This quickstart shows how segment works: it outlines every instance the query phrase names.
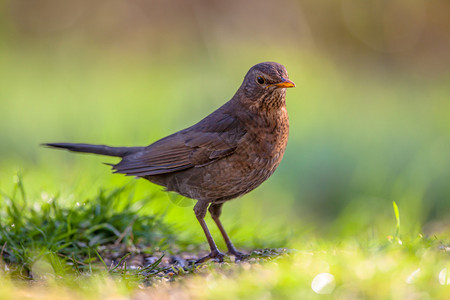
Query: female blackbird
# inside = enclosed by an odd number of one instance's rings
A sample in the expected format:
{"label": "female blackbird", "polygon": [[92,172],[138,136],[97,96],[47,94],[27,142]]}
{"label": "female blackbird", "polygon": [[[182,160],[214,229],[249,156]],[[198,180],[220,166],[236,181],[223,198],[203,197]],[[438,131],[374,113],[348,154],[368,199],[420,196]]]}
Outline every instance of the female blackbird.
{"label": "female blackbird", "polygon": [[77,152],[84,152],[121,157],[121,161],[113,166],[114,172],[144,178],[152,182],[165,187],[167,191],[173,191],[198,201],[194,208],[194,212],[204,231],[211,250],[210,254],[198,260],[199,263],[211,258],[222,261],[224,256],[218,249],[207,227],[204,218],[208,209],[223,236],[230,254],[235,255],[236,259],[242,259],[246,255],[236,250],[220,222],[221,209],[224,202],[243,195],[256,188],[272,174],[279,165],[287,145],[289,126],[285,102],[286,88],[295,87],[294,83],[288,79],[288,73],[283,65],[272,62],[265,62],[253,66],[246,75],[242,84],[231,100],[196,124],[166,137],[146,147],[112,147],[101,145],[62,143],[50,143],[45,145],[52,147],[62,148]]}

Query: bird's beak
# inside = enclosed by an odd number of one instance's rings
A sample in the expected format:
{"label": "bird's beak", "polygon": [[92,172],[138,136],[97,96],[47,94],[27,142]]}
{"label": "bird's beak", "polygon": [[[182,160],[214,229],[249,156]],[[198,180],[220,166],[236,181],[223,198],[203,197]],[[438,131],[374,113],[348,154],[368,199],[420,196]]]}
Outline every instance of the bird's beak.
{"label": "bird's beak", "polygon": [[278,83],[274,84],[272,84],[278,88],[291,88],[296,86],[294,82],[288,79],[282,78],[282,81]]}

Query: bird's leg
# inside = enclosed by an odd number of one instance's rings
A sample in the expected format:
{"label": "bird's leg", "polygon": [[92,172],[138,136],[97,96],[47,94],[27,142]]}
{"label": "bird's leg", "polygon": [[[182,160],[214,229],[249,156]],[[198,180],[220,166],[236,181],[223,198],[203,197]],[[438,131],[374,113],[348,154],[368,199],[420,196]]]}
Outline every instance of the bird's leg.
{"label": "bird's leg", "polygon": [[211,250],[210,254],[204,257],[197,260],[197,263],[201,263],[208,260],[212,258],[217,259],[221,262],[223,261],[224,255],[224,254],[220,252],[215,243],[211,235],[204,219],[209,203],[210,202],[202,201],[198,201],[196,205],[194,207],[194,211],[197,218],[205,234]]}
{"label": "bird's leg", "polygon": [[218,227],[224,239],[228,249],[228,253],[234,255],[237,260],[241,260],[247,257],[248,255],[238,251],[234,246],[226,232],[219,218],[220,217],[223,203],[214,204],[214,203],[209,206],[209,211],[213,220],[214,220]]}

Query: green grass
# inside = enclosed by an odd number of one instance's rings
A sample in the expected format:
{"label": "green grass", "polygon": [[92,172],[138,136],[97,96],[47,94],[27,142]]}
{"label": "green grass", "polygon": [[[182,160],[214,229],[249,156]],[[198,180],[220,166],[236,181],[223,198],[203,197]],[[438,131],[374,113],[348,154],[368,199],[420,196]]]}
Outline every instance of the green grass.
{"label": "green grass", "polygon": [[150,202],[150,198],[138,200],[133,199],[132,188],[128,187],[118,188],[108,192],[101,191],[92,199],[87,199],[83,203],[78,202],[63,206],[59,201],[58,197],[50,197],[44,194],[44,199],[40,201],[31,201],[27,198],[21,177],[16,175],[12,195],[3,194],[0,218],[0,241],[3,261],[8,265],[8,274],[15,278],[34,279],[33,267],[36,263],[44,259],[50,263],[51,267],[59,275],[63,275],[71,268],[69,264],[75,267],[77,271],[85,271],[92,268],[91,262],[97,260],[96,253],[100,246],[111,245],[124,256],[130,248],[142,251],[149,247],[155,252],[166,249],[169,245],[174,243],[174,234],[173,229],[162,221],[162,216],[155,216],[143,215],[139,213],[140,208]]}
{"label": "green grass", "polygon": [[[235,263],[227,259],[225,263],[210,263],[193,267],[181,268],[160,266],[163,256],[145,267],[131,268],[126,262],[130,253],[170,253],[184,251],[182,243],[176,243],[173,228],[165,222],[164,216],[151,216],[140,213],[140,207],[154,205],[150,199],[136,200],[132,195],[136,186],[128,186],[106,192],[102,191],[94,198],[83,203],[60,205],[57,197],[34,201],[27,198],[21,176],[16,176],[11,196],[3,193],[0,224],[0,242],[3,246],[0,264],[1,290],[0,295],[2,299],[17,299],[31,294],[37,297],[74,299],[85,298],[92,299],[124,296],[138,297],[147,296],[167,298],[171,295],[181,295],[202,299],[218,298],[223,299],[249,298],[318,299],[328,294],[340,299],[358,298],[377,299],[405,299],[416,298],[445,299],[449,296],[448,273],[450,269],[450,242],[433,236],[427,238],[421,234],[403,234],[400,225],[401,209],[394,203],[391,221],[391,235],[366,237],[362,236],[332,240],[320,238],[292,237],[290,243],[295,250],[275,250],[256,251],[244,262]],[[117,254],[111,260],[111,250]]]}

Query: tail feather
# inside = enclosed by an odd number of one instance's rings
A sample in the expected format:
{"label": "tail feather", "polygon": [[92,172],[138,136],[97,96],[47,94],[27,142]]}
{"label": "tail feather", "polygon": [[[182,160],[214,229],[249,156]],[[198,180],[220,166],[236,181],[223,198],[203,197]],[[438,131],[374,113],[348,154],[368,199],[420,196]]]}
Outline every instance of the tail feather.
{"label": "tail feather", "polygon": [[42,145],[46,146],[56,148],[66,149],[70,151],[76,152],[91,153],[104,155],[111,156],[123,157],[143,150],[145,147],[112,147],[104,145],[79,144],[76,143],[47,143]]}

